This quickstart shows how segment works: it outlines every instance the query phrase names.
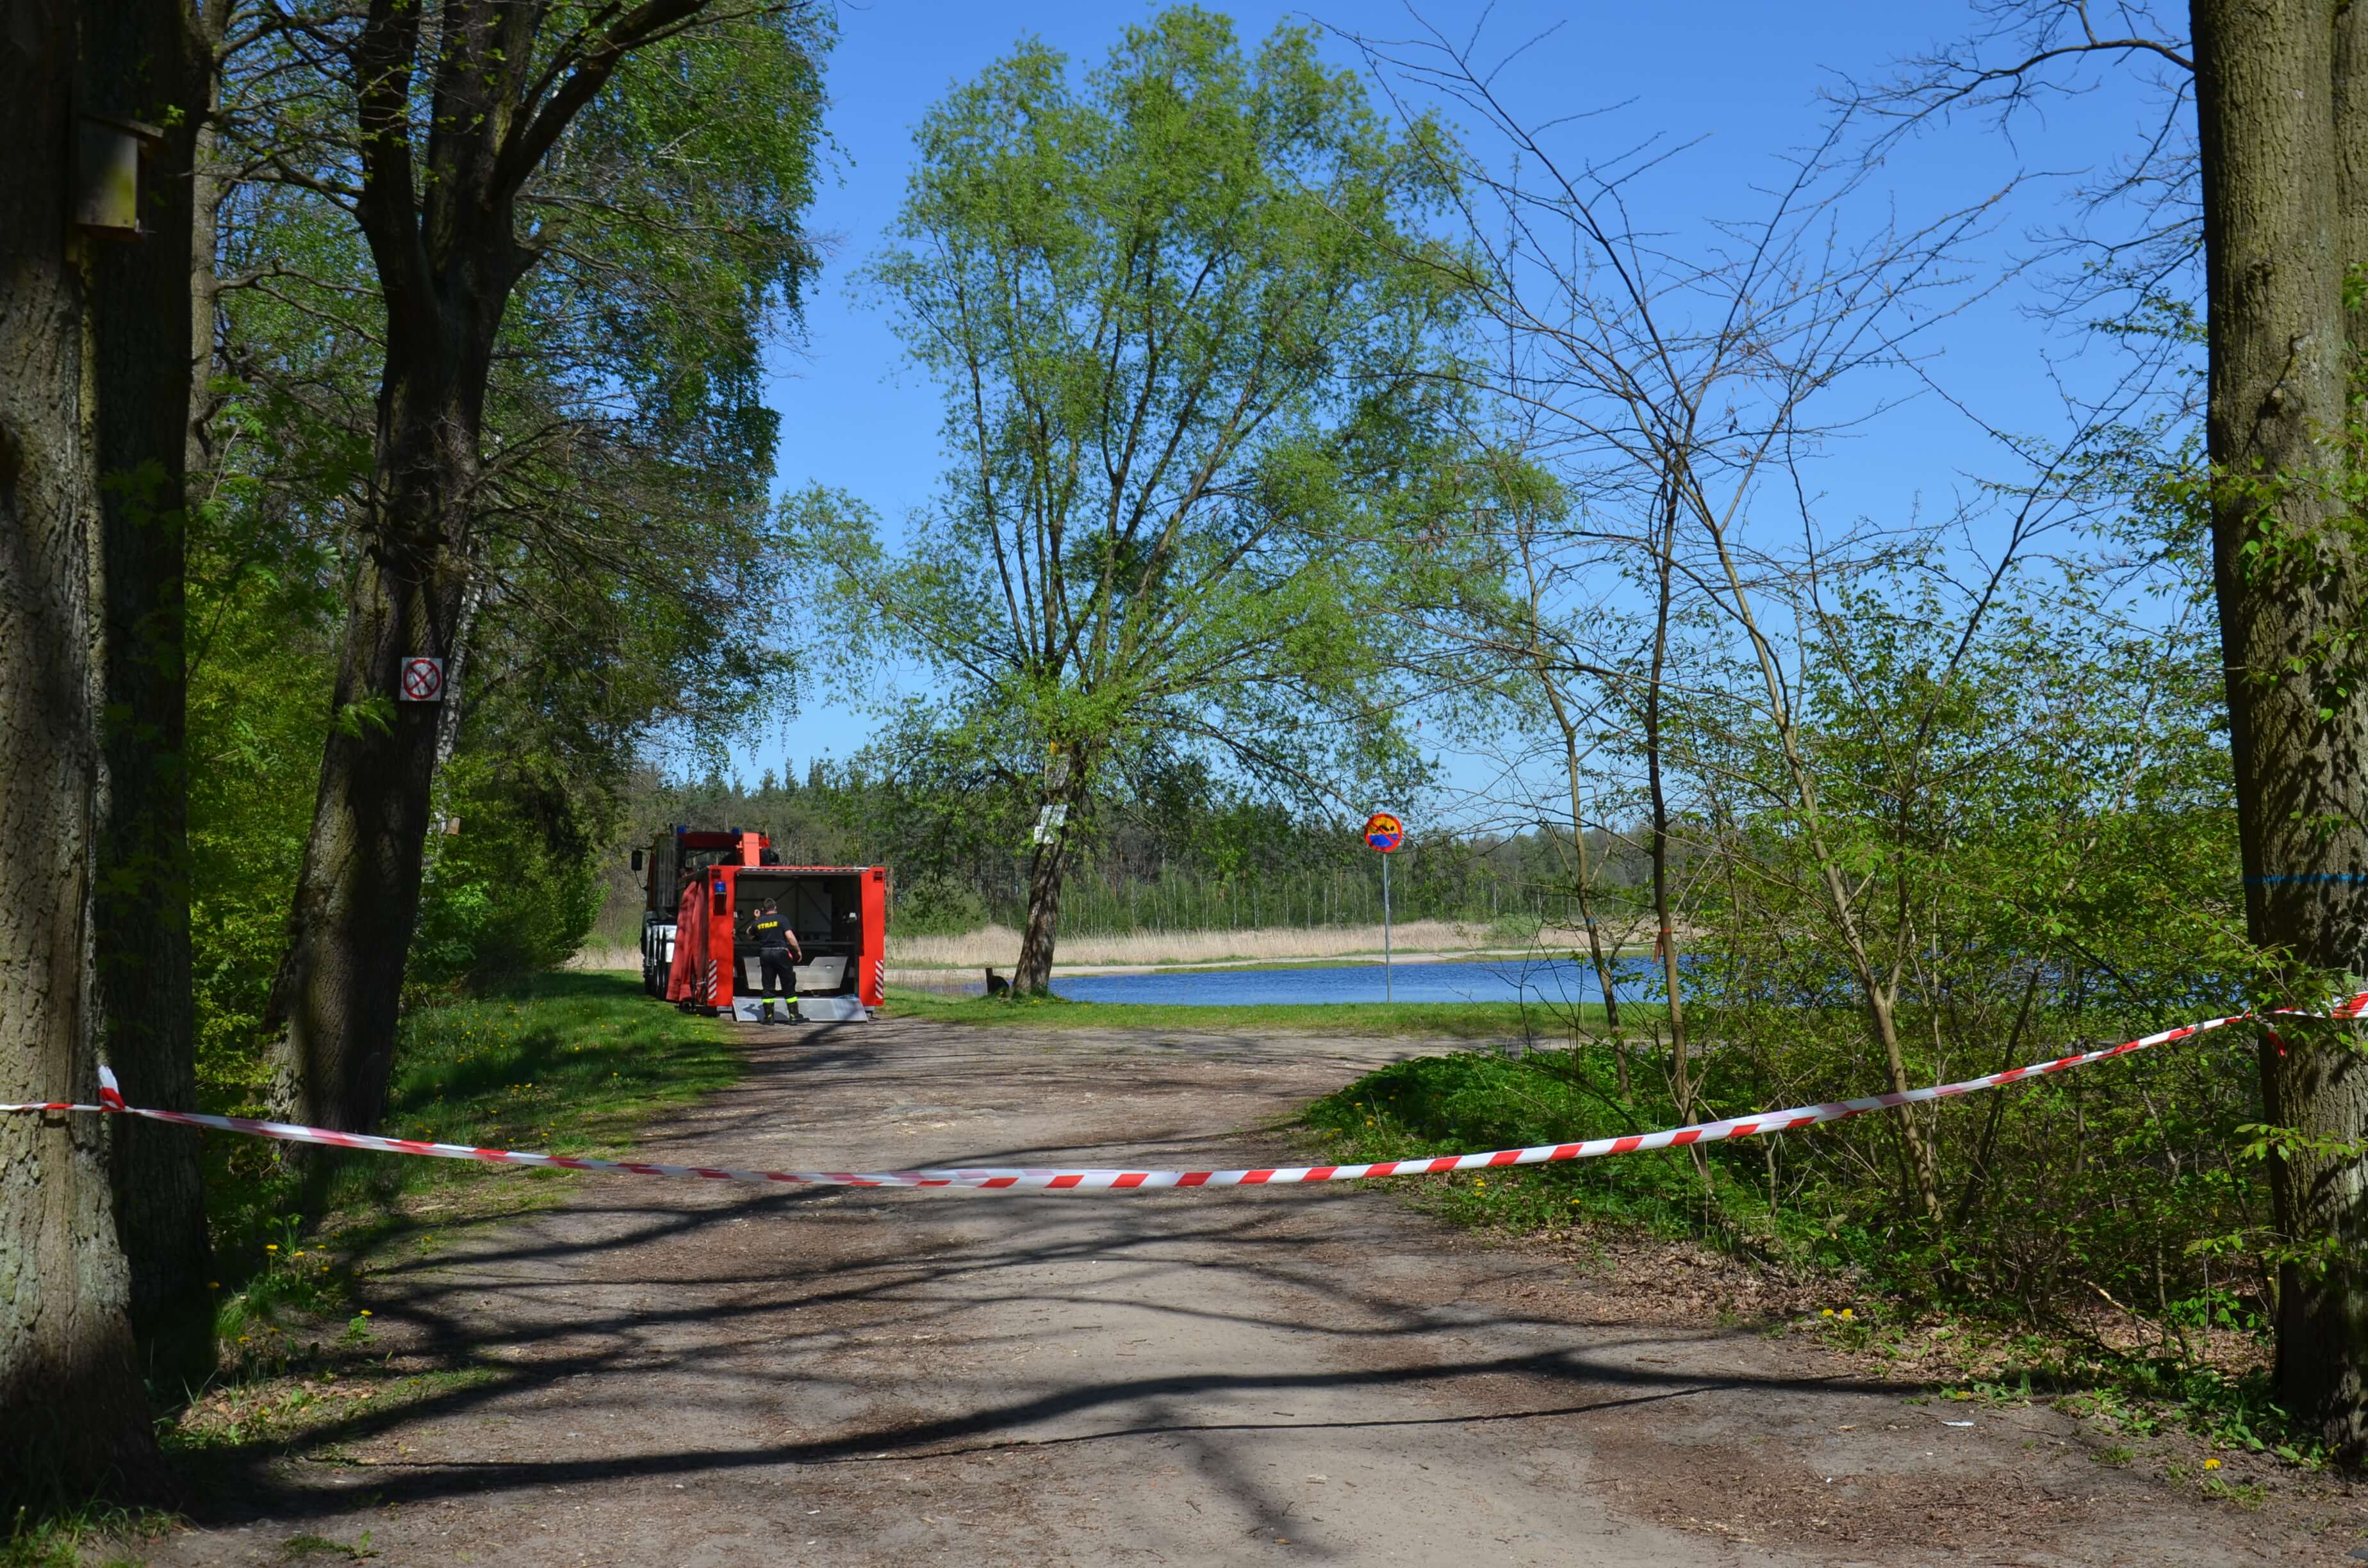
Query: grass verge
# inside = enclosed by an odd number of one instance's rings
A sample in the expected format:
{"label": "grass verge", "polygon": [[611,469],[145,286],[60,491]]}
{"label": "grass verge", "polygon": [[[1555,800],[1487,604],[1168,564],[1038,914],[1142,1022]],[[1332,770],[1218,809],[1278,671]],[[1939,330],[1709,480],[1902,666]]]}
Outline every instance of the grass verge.
{"label": "grass verge", "polygon": [[[1782,1148],[1766,1141],[1711,1149],[1701,1167],[1679,1150],[1434,1176],[1389,1188],[1403,1200],[1458,1225],[1549,1242],[1557,1231],[1583,1251],[1589,1236],[1618,1233],[1703,1244],[1781,1282],[1759,1295],[1762,1314],[1779,1330],[1809,1334],[1894,1378],[1923,1381],[1940,1398],[2008,1403],[2044,1401],[2120,1436],[2148,1440],[2184,1431],[2196,1462],[2213,1453],[2241,1454],[2309,1471],[2327,1463],[2323,1449],[2294,1435],[2270,1396],[2260,1335],[2217,1331],[2197,1336],[2130,1337],[2126,1322],[2016,1319],[1945,1276],[1945,1253],[1903,1251],[1866,1216],[1799,1189],[1774,1214],[1754,1168],[1764,1159],[1771,1175]],[[1520,1058],[1470,1051],[1397,1062],[1366,1074],[1308,1107],[1303,1117],[1326,1162],[1341,1164],[1571,1142],[1671,1125],[1676,1108],[1657,1091],[1624,1099],[1606,1091],[1614,1073],[1608,1048],[1590,1041],[1581,1051],[1535,1051]],[[1714,1058],[1697,1064],[1713,1105],[1743,1110]]]}
{"label": "grass verge", "polygon": [[[401,1137],[576,1154],[614,1154],[655,1112],[731,1085],[741,1070],[723,1028],[647,998],[634,975],[558,971],[477,998],[414,1010],[403,1022],[385,1131]],[[302,1359],[313,1329],[337,1319],[349,1340],[368,1338],[368,1313],[353,1310],[355,1280],[389,1247],[422,1245],[430,1227],[493,1219],[554,1203],[576,1178],[572,1172],[495,1168],[467,1162],[360,1154],[343,1157],[310,1184],[283,1171],[269,1142],[210,1133],[204,1148],[221,1293],[217,1317],[225,1381],[273,1374]]]}
{"label": "grass verge", "polygon": [[80,1509],[34,1517],[29,1510],[20,1510],[11,1522],[9,1535],[0,1541],[0,1568],[78,1568],[92,1549],[107,1553],[101,1560],[110,1568],[120,1563],[135,1565],[144,1559],[140,1548],[169,1533],[173,1524],[171,1516],[151,1509],[129,1509],[108,1505],[95,1505]]}
{"label": "grass verge", "polygon": [[[1167,1006],[1074,1001],[1059,998],[951,997],[924,990],[890,986],[887,994],[890,1011],[897,1015],[973,1026],[1169,1030],[1201,1033],[1242,1032],[1485,1040],[1562,1039],[1568,1023],[1540,1007],[1514,1003],[1357,1003],[1258,1006]],[[1600,1006],[1589,1006],[1582,1022],[1589,1027],[1600,1022]]]}
{"label": "grass verge", "polygon": [[[1321,1136],[1325,1159],[1344,1164],[1543,1144],[1651,1130],[1672,1120],[1675,1108],[1657,1097],[1622,1100],[1597,1087],[1616,1081],[1608,1048],[1589,1047],[1574,1072],[1569,1051],[1533,1051],[1518,1058],[1472,1051],[1413,1059],[1366,1074],[1306,1108],[1304,1123]],[[1667,1236],[1700,1234],[1717,1213],[1759,1245],[1829,1254],[1821,1261],[1836,1267],[1849,1261],[1840,1238],[1802,1215],[1770,1224],[1765,1204],[1740,1187],[1722,1163],[1711,1163],[1708,1191],[1689,1153],[1667,1151],[1604,1159],[1499,1168],[1427,1179],[1413,1190],[1417,1203],[1462,1225],[1524,1233],[1607,1220]]]}

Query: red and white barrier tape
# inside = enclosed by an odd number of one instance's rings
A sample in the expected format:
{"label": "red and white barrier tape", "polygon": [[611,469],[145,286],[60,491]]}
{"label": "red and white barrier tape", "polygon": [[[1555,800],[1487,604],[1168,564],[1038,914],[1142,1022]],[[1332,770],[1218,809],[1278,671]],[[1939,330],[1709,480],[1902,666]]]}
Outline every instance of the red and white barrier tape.
{"label": "red and white barrier tape", "polygon": [[[1534,1165],[1708,1143],[1792,1131],[1888,1108],[1939,1100],[2073,1069],[2264,1017],[2248,1012],[2180,1027],[2121,1044],[1954,1083],[1635,1134],[1558,1144],[1350,1165],[1208,1171],[1000,1168],[941,1169],[870,1173],[757,1171],[593,1159],[408,1140],[237,1118],[131,1107],[123,1100],[111,1070],[100,1068],[100,1105],[61,1102],[0,1103],[0,1112],[100,1112],[277,1140],[389,1153],[476,1161],[481,1163],[761,1183],[894,1187],[954,1187],[987,1190],[1086,1190],[1285,1185]],[[2354,1020],[2368,1014],[2368,991],[2317,1015],[2284,1009],[2270,1016]]]}

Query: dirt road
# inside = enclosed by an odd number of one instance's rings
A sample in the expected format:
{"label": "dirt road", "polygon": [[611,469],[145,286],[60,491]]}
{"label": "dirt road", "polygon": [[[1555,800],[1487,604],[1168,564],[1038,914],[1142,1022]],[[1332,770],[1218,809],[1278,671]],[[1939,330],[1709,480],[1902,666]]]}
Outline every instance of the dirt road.
{"label": "dirt road", "polygon": [[[1100,1196],[757,1190],[586,1178],[566,1207],[503,1225],[373,1277],[373,1305],[389,1346],[462,1369],[449,1388],[396,1417],[359,1415],[308,1455],[270,1461],[155,1556],[161,1563],[265,1563],[363,1540],[381,1562],[547,1564],[1340,1563],[2340,1562],[2362,1536],[2275,1510],[2263,1516],[2094,1460],[2096,1438],[2052,1411],[1909,1403],[1918,1391],[1850,1379],[1816,1351],[1711,1322],[1641,1322],[1565,1264],[1474,1244],[1372,1192],[1323,1187]],[[654,1133],[643,1147],[661,1160],[833,1168],[931,1164],[1237,1165],[1284,1156],[1281,1121],[1365,1065],[1422,1049],[1405,1041],[985,1031],[885,1020],[800,1029],[746,1029],[748,1080]]]}

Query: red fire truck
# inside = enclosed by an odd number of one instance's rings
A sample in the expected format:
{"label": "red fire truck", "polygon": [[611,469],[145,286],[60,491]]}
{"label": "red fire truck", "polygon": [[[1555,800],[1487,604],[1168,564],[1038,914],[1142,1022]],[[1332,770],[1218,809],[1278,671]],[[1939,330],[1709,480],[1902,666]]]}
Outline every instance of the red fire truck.
{"label": "red fire truck", "polygon": [[887,893],[886,868],[786,866],[763,835],[734,828],[718,834],[678,825],[657,835],[647,851],[633,851],[633,869],[646,872],[643,967],[645,989],[689,1010],[755,1020],[761,1017],[761,976],[757,949],[747,928],[761,900],[773,898],[797,935],[803,958],[794,970],[800,1016],[806,1020],[860,1019],[882,1004]]}

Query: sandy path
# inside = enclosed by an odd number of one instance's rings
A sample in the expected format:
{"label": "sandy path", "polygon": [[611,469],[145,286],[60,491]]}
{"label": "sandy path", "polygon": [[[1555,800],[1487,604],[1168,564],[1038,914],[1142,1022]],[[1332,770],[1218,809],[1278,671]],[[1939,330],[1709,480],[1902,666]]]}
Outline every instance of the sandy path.
{"label": "sandy path", "polygon": [[[1234,1563],[1271,1560],[1345,1563],[2339,1562],[2347,1547],[2092,1461],[2072,1423],[2047,1411],[1926,1407],[1748,1331],[1625,1322],[1562,1266],[1476,1244],[1371,1192],[1332,1188],[1086,1197],[757,1190],[623,1181],[583,1182],[570,1203],[376,1277],[377,1310],[398,1343],[436,1346],[479,1377],[393,1420],[358,1419],[308,1460],[276,1460],[154,1559],[170,1563],[281,1562],[298,1533],[370,1544],[383,1561],[578,1564]],[[886,1019],[868,1025],[745,1031],[753,1068],[746,1084],[677,1119],[644,1146],[659,1159],[830,1167],[993,1163],[1221,1165],[1281,1156],[1275,1122],[1365,1065],[1421,1049],[1416,1042],[985,1031]]]}

